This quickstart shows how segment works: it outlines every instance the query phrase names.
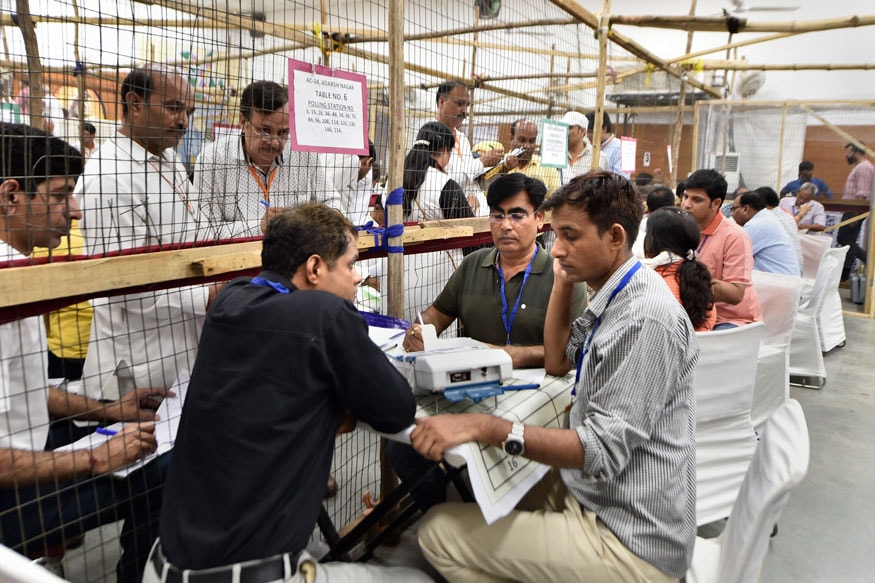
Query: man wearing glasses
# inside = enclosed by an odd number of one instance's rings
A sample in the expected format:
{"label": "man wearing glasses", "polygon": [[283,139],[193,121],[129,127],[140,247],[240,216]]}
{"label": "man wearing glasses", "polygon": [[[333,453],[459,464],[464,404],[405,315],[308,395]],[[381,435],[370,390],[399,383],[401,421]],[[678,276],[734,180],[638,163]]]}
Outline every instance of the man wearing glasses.
{"label": "man wearing glasses", "polygon": [[[183,164],[174,150],[185,134],[195,107],[193,89],[180,70],[159,64],[133,68],[121,84],[122,121],[115,136],[102,144],[90,158],[76,186],[76,195],[82,207],[83,217],[81,224],[88,254],[133,254],[142,252],[144,248],[161,249],[194,242],[204,237],[202,218]],[[171,289],[93,299],[94,315],[91,335],[83,372],[83,390],[90,398],[113,399],[137,386],[170,388],[181,370],[190,370],[193,365],[199,334],[209,295],[216,288],[208,285],[195,285]]]}
{"label": "man wearing glasses", "polygon": [[[435,325],[438,335],[458,318],[462,325],[464,335],[502,348],[511,356],[514,368],[544,367],[544,329],[548,303],[554,283],[553,261],[549,254],[535,239],[544,221],[544,212],[538,210],[545,198],[546,188],[543,182],[519,172],[501,176],[492,183],[488,191],[489,221],[495,247],[481,249],[467,256],[453,274],[437,300],[422,315],[423,323]],[[386,452],[391,463],[402,481],[420,480],[411,493],[420,509],[425,511],[435,505],[446,501],[446,479],[438,466],[434,465],[423,478],[418,478],[424,466],[432,463],[404,444],[389,441]],[[586,307],[585,285],[576,284],[572,296],[569,323],[581,315]],[[403,345],[406,351],[423,350],[423,344],[420,326],[417,322],[407,332]]]}
{"label": "man wearing glasses", "polygon": [[[544,361],[543,341],[544,319],[553,283],[552,261],[547,252],[535,240],[544,219],[544,213],[538,210],[546,194],[545,184],[520,172],[500,176],[489,188],[487,202],[490,210],[489,219],[494,247],[481,249],[466,257],[433,304],[422,315],[423,323],[434,324],[438,335],[458,318],[464,330],[464,335],[502,348],[512,356],[514,368],[541,367]],[[404,346],[407,351],[422,350],[422,338],[419,324],[413,324],[405,338]],[[576,286],[571,314],[573,320],[585,309],[585,287]]]}
{"label": "man wearing glasses", "polygon": [[289,146],[289,109],[287,88],[272,81],[255,81],[243,90],[240,101],[241,134],[221,137],[199,155],[195,168],[195,186],[200,198],[200,203],[217,237],[221,239],[260,236],[263,231],[263,219],[272,217],[278,210],[308,202],[321,202],[343,212],[340,196],[314,153],[292,151]]}

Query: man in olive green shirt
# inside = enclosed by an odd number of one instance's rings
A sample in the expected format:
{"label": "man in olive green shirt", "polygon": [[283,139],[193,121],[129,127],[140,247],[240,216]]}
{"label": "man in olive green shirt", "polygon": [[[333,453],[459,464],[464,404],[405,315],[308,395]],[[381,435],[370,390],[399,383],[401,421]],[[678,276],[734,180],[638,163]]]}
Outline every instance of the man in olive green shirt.
{"label": "man in olive green shirt", "polygon": [[[544,321],[554,279],[552,258],[536,241],[537,234],[544,221],[544,213],[537,211],[547,194],[544,183],[520,172],[501,176],[491,184],[487,196],[490,224],[495,247],[479,250],[466,257],[454,273],[437,299],[422,315],[423,323],[435,325],[437,333],[441,333],[458,318],[464,329],[464,335],[502,348],[511,355],[514,368],[544,367]],[[419,455],[411,446],[395,442],[388,442],[385,454],[403,482],[418,483],[410,492],[422,512],[446,499],[446,478],[438,465]],[[574,289],[570,316],[572,321],[582,314],[586,306],[585,285],[579,283]],[[423,349],[420,325],[415,322],[405,336],[404,347],[408,352]]]}
{"label": "man in olive green shirt", "polygon": [[[499,177],[489,188],[487,200],[490,210],[489,219],[495,247],[479,250],[465,258],[434,303],[422,315],[423,323],[435,325],[438,335],[459,318],[465,336],[503,348],[512,356],[514,368],[542,367],[544,362],[543,341],[544,320],[553,282],[553,259],[535,240],[544,219],[544,213],[537,211],[546,195],[546,186],[540,181],[519,172]],[[411,326],[404,342],[404,348],[409,351],[422,350],[421,328],[418,323]],[[575,318],[583,312],[586,302],[584,285],[578,285],[575,291],[571,318]]]}

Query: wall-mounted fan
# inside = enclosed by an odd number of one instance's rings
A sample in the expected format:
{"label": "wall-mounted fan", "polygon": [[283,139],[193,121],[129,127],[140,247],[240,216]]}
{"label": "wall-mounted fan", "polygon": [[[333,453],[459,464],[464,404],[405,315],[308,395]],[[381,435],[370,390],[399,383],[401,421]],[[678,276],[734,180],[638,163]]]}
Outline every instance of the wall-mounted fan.
{"label": "wall-mounted fan", "polygon": [[474,5],[479,11],[479,15],[480,19],[493,19],[498,16],[502,5],[502,0],[475,0]]}
{"label": "wall-mounted fan", "polygon": [[766,79],[765,73],[761,71],[752,71],[746,73],[741,76],[736,84],[735,94],[743,98],[749,98],[759,91],[764,84]]}

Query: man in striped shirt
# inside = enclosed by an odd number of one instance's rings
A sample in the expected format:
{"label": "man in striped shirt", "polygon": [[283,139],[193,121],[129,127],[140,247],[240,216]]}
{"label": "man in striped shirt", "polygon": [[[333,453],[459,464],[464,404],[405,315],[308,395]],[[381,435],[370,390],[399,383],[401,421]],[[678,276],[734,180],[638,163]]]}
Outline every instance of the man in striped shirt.
{"label": "man in striped shirt", "polygon": [[[523,425],[486,414],[448,414],[418,419],[410,440],[419,453],[437,461],[449,447],[472,440],[502,448],[511,460],[517,454],[552,466],[555,470],[533,489],[516,511],[488,526],[476,505],[446,503],[430,510],[419,530],[419,544],[430,563],[450,581],[518,580],[527,581],[676,581],[685,575],[695,542],[695,398],[691,379],[698,359],[698,344],[690,322],[658,274],[642,267],[632,254],[630,233],[636,234],[642,213],[640,198],[628,180],[606,171],[577,177],[547,200],[541,209],[553,211],[552,224],[558,236],[552,251],[556,274],[545,323],[545,368],[552,374],[564,374],[577,365],[576,399],[571,406],[567,429]],[[574,282],[585,281],[596,293],[582,317],[567,324]]]}

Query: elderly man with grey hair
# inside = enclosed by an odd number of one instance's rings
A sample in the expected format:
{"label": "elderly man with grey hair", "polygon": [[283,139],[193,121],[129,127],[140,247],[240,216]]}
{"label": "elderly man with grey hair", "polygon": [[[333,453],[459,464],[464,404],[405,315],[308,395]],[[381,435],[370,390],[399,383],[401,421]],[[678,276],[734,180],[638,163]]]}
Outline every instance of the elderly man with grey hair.
{"label": "elderly man with grey hair", "polygon": [[799,230],[815,234],[823,231],[826,227],[826,216],[824,206],[813,198],[818,194],[817,186],[810,181],[800,186],[795,197],[788,197],[781,199],[779,207],[793,216]]}

